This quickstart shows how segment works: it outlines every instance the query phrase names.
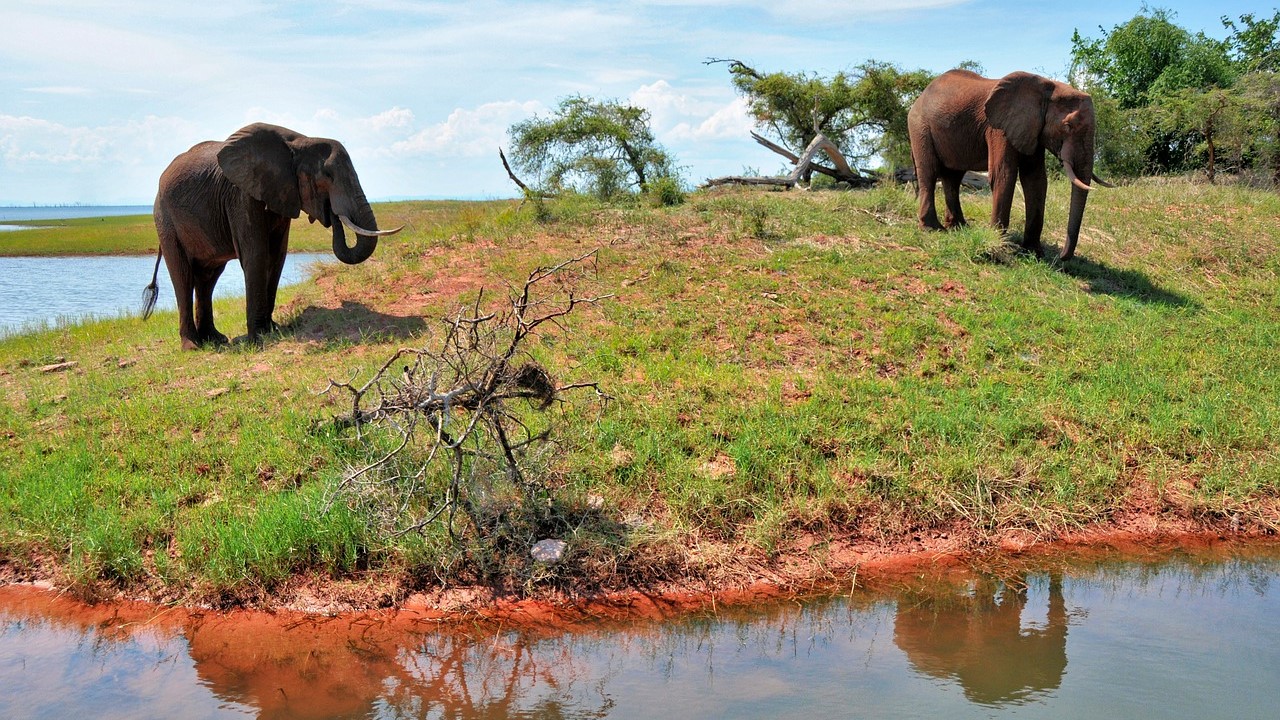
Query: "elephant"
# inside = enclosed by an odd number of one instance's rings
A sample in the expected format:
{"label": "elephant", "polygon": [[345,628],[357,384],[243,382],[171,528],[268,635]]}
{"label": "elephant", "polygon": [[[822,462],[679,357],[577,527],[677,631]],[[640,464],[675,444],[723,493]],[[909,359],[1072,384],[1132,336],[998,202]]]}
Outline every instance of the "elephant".
{"label": "elephant", "polygon": [[1045,168],[1045,150],[1059,157],[1072,189],[1066,241],[1058,259],[1069,260],[1075,252],[1091,182],[1112,188],[1094,173],[1096,119],[1091,96],[1069,85],[1027,72],[1013,72],[999,79],[988,79],[968,70],[954,69],[935,78],[913,103],[908,113],[908,131],[918,185],[919,224],[922,229],[941,229],[934,201],[936,180],[942,180],[948,228],[965,224],[959,198],[960,184],[966,170],[988,170],[992,195],[992,224],[1001,231],[1008,228],[1016,180],[1022,181],[1026,216],[1022,247],[1042,258],[1044,252],[1040,242],[1048,183]]}
{"label": "elephant", "polygon": [[[336,140],[306,136],[279,126],[256,122],[239,130],[224,142],[204,141],[176,157],[161,175],[153,213],[160,246],[151,283],[144,291],[143,319],[151,314],[158,295],[157,279],[161,257],[165,260],[176,294],[182,348],[192,350],[207,344],[226,344],[229,339],[215,328],[211,302],[215,284],[229,261],[238,258],[245,278],[248,341],[254,342],[278,327],[272,319],[292,221],[305,211],[309,220],[332,228],[333,254],[345,264],[358,264],[370,258],[380,238],[401,230],[379,230],[347,150]],[[357,235],[354,247],[347,247],[344,225]]]}
{"label": "elephant", "polygon": [[899,600],[894,629],[894,641],[917,671],[931,677],[958,681],[967,699],[990,707],[1020,702],[1059,688],[1067,665],[1067,638],[1071,617],[1066,607],[1061,573],[1053,572],[1049,574],[1046,614],[1042,623],[1024,626],[1023,614],[1028,602],[1026,576],[1004,583],[990,577],[979,578],[969,594],[949,597],[905,597]]}

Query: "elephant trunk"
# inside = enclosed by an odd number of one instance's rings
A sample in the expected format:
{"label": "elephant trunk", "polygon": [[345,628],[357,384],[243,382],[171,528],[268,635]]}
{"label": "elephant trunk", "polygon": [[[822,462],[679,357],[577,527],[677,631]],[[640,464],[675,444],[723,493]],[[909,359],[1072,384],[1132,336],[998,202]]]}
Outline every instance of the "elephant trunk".
{"label": "elephant trunk", "polygon": [[1072,184],[1066,241],[1060,253],[1060,260],[1067,260],[1073,257],[1077,243],[1089,194],[1092,188],[1086,181],[1094,178],[1093,169],[1093,144],[1090,138],[1078,143],[1068,143],[1062,148],[1061,156],[1065,173]]}
{"label": "elephant trunk", "polygon": [[[358,264],[364,262],[373,254],[378,242],[378,236],[371,234],[377,230],[377,223],[371,208],[361,193],[351,213],[341,212],[335,207],[331,220],[333,243],[333,252],[337,259],[346,264]],[[355,247],[348,247],[344,227],[347,223],[362,229],[369,228],[370,234],[365,234],[356,229]]]}
{"label": "elephant trunk", "polygon": [[1060,254],[1060,260],[1067,260],[1073,257],[1078,240],[1089,192],[1078,187],[1072,187],[1067,232],[1067,238]]}

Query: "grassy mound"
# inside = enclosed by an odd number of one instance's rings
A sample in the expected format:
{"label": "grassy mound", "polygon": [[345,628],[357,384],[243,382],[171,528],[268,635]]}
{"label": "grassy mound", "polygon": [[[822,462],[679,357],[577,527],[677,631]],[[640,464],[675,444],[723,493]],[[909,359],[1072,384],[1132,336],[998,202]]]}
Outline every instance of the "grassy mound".
{"label": "grassy mound", "polygon": [[[690,580],[715,585],[771,573],[801,557],[820,570],[832,549],[943,537],[968,548],[1015,532],[1044,539],[1134,514],[1271,532],[1280,524],[1280,363],[1279,196],[1242,188],[1152,181],[1092,195],[1076,259],[1061,266],[1019,255],[986,228],[927,234],[916,229],[910,189],[891,187],[855,192],[699,192],[679,207],[603,206],[576,197],[553,202],[542,212],[513,203],[409,202],[378,206],[379,221],[408,227],[361,266],[326,266],[314,282],[283,292],[277,318],[286,328],[263,347],[182,353],[173,314],[95,323],[0,340],[0,560],[12,577],[49,576],[86,592],[115,590],[185,601],[270,602],[306,581],[344,587],[358,600],[392,602],[413,590],[476,582],[515,591],[604,589]],[[499,306],[533,269],[599,249],[595,290],[615,297],[577,312],[527,350],[561,383],[595,381],[614,398],[606,407],[571,400],[552,407],[554,451],[542,460],[536,501],[510,503],[484,533],[464,518],[396,536],[382,532],[364,505],[333,496],[343,475],[386,452],[386,441],[330,422],[349,409],[327,384],[368,377],[400,347],[427,347],[460,306]],[[1047,209],[1046,238],[1064,234],[1068,196],[1056,182]],[[566,558],[554,566],[531,559],[529,546],[546,536],[567,540]],[[215,307],[223,331],[243,333],[243,301]],[[990,215],[986,195],[965,195],[966,213],[978,226]],[[141,225],[128,243],[154,249],[154,232]],[[295,234],[327,247],[322,229],[302,225]],[[445,488],[428,477],[423,503]]]}

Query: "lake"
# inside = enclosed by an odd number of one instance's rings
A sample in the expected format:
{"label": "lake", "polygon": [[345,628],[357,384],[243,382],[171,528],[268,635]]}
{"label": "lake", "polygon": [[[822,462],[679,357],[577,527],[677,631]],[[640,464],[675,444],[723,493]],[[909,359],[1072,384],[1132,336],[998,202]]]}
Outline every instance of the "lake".
{"label": "lake", "polygon": [[582,625],[570,632],[476,623],[447,629],[430,620],[392,611],[352,616],[305,616],[80,605],[52,592],[0,587],[0,716],[18,718],[264,717],[277,718],[708,718],[857,717],[880,718],[978,718],[1024,716],[1043,718],[1272,718],[1280,699],[1280,547],[1270,546],[1226,546],[1141,559],[1116,556],[1060,559],[1001,574],[919,575],[834,596],[649,621]]}
{"label": "lake", "polygon": [[[0,337],[42,327],[79,322],[93,318],[118,317],[140,313],[143,288],[150,283],[156,260],[154,255],[144,256],[0,257]],[[288,255],[281,279],[281,286],[304,281],[315,263],[337,260],[329,253],[296,253]],[[244,296],[244,278],[238,262],[233,260],[228,265],[215,288],[215,298]],[[176,309],[176,300],[166,267],[161,261],[158,278],[159,290],[157,310]]]}
{"label": "lake", "polygon": [[[150,281],[157,257],[151,256],[33,257],[0,257],[0,338],[26,331],[102,318],[120,317],[140,313],[143,289]],[[152,206],[53,205],[38,206],[0,207],[0,230],[21,231],[22,226],[3,226],[5,220],[46,220],[151,214]],[[281,279],[282,286],[300,282],[308,278],[314,263],[337,260],[329,253],[299,253],[288,255]],[[215,298],[244,296],[244,279],[237,260],[228,264],[215,289]],[[161,311],[176,309],[176,299],[163,261],[158,274],[159,295],[156,310]]]}

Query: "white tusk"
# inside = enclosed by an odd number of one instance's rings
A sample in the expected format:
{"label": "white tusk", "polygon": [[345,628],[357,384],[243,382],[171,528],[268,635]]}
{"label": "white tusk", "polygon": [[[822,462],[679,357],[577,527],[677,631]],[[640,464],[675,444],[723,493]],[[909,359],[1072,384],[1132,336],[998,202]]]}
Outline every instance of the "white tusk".
{"label": "white tusk", "polygon": [[368,237],[380,237],[393,235],[401,231],[404,226],[389,230],[367,230],[355,224],[346,215],[338,215],[339,218],[343,225],[352,231],[360,235]]}
{"label": "white tusk", "polygon": [[1091,191],[1092,189],[1089,185],[1085,184],[1077,175],[1069,162],[1063,161],[1064,169],[1068,177],[1074,186],[1085,191]]}

